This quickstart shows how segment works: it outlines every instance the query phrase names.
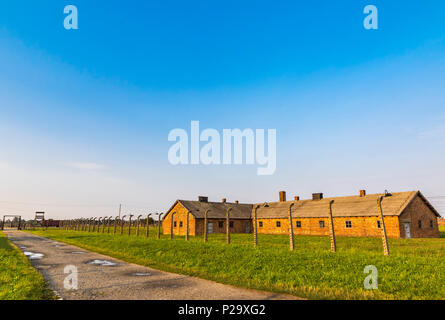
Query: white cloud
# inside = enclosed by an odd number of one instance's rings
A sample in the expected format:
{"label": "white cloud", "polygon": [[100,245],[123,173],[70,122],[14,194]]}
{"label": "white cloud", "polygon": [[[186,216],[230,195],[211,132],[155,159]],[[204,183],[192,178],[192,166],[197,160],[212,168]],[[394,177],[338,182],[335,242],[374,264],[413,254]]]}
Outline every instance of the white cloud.
{"label": "white cloud", "polygon": [[91,162],[70,162],[65,164],[67,165],[67,166],[78,169],[85,170],[101,170],[106,168],[106,166],[99,164]]}

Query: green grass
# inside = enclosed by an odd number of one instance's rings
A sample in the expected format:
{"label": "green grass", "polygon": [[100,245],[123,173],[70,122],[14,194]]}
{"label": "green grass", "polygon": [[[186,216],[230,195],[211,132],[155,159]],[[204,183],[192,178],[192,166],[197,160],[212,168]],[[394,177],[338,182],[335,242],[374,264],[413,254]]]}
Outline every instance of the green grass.
{"label": "green grass", "polygon": [[32,266],[26,257],[21,253],[19,249],[9,242],[5,235],[0,231],[0,300],[43,300],[53,299],[56,297],[49,288],[41,275]]}
{"label": "green grass", "polygon": [[[334,254],[329,251],[330,246],[329,237],[305,236],[295,236],[295,251],[288,250],[289,240],[287,236],[277,235],[259,235],[259,248],[252,248],[252,234],[232,234],[232,243],[226,246],[224,234],[209,234],[209,242],[204,243],[202,237],[191,237],[190,241],[184,241],[184,237],[177,237],[173,240],[169,240],[168,236],[162,236],[161,240],[155,239],[155,230],[150,231],[150,237],[146,240],[142,229],[140,238],[126,235],[129,229],[124,230],[124,235],[118,235],[49,229],[30,232],[56,240],[68,243],[130,262],[163,270],[195,276],[237,286],[286,293],[301,297],[314,299],[445,299],[445,239],[389,239],[390,256],[383,256],[381,238],[338,237],[337,242],[338,251]],[[375,265],[378,270],[379,290],[365,290],[362,285],[365,278],[364,269],[366,265]],[[442,237],[445,230],[441,227]]]}

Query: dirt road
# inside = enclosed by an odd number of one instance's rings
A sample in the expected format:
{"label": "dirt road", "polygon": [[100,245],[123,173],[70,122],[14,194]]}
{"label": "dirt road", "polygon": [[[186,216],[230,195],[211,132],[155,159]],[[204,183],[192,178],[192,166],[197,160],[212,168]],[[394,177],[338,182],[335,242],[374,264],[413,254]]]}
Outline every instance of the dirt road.
{"label": "dirt road", "polygon": [[[243,289],[193,277],[165,272],[146,267],[125,262],[106,256],[52,240],[16,230],[4,230],[8,238],[24,252],[31,261],[34,267],[38,269],[54,291],[63,299],[69,300],[78,299],[86,300],[97,299],[135,299],[142,300],[146,299],[155,300],[199,299],[221,300],[234,299],[298,299],[291,296],[253,290]],[[64,288],[64,279],[73,272],[64,273],[66,266],[76,266],[78,277],[78,290],[68,290]],[[72,285],[72,281],[67,284]]]}

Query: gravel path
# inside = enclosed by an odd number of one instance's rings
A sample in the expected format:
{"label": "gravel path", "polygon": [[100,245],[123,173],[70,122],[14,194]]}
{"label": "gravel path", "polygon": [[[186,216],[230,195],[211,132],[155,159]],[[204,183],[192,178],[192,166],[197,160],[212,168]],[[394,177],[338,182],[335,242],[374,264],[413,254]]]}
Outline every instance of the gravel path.
{"label": "gravel path", "polygon": [[[297,299],[296,297],[260,291],[239,288],[189,276],[170,273],[122,261],[96,253],[85,250],[75,246],[65,244],[17,230],[4,230],[8,238],[26,254],[35,268],[37,268],[58,296],[67,300],[115,299],[120,300],[133,299],[142,300],[146,299],[153,300],[203,299],[216,300],[239,299],[256,299],[260,300],[267,299]],[[78,274],[78,290],[64,290],[64,280],[69,274],[64,273],[65,267],[69,265],[76,266]]]}

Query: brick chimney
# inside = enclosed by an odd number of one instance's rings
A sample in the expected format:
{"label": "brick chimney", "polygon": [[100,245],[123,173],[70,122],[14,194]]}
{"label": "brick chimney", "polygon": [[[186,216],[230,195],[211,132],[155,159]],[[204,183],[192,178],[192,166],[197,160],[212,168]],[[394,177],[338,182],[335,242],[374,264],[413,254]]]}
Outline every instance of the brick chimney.
{"label": "brick chimney", "polygon": [[312,199],[315,200],[319,200],[323,199],[323,193],[313,193],[312,195]]}
{"label": "brick chimney", "polygon": [[239,204],[239,201],[237,200],[235,200],[235,204]]}
{"label": "brick chimney", "polygon": [[295,196],[294,199],[295,201],[299,201],[300,199],[300,197],[299,196]]}
{"label": "brick chimney", "polygon": [[223,198],[222,201],[222,203],[226,203],[226,198]]}
{"label": "brick chimney", "polygon": [[286,200],[286,192],[284,191],[280,191],[279,194],[279,201],[281,202],[285,202]]}
{"label": "brick chimney", "polygon": [[365,197],[366,195],[366,190],[360,190],[360,197]]}
{"label": "brick chimney", "polygon": [[199,196],[198,199],[199,202],[208,202],[208,197],[204,196]]}

